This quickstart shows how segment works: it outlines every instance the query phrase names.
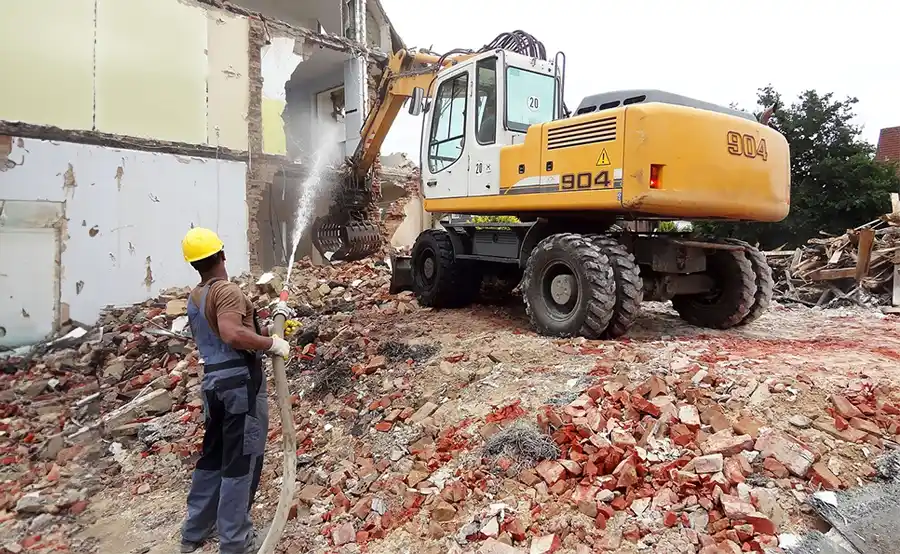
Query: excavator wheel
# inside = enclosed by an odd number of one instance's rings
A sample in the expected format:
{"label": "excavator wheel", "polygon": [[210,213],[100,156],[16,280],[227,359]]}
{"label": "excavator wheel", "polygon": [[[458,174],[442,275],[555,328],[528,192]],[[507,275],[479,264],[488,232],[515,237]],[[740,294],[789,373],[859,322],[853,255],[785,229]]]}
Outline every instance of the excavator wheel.
{"label": "excavator wheel", "polygon": [[588,237],[576,234],[564,233],[550,236],[540,241],[529,257],[526,265],[522,288],[527,312],[533,325],[541,334],[553,336],[583,336],[590,339],[600,338],[613,317],[616,294],[614,273],[607,255]]}
{"label": "excavator wheel", "polygon": [[601,235],[595,235],[590,237],[592,241],[608,257],[613,270],[616,288],[616,295],[613,315],[606,329],[603,334],[602,338],[615,338],[625,335],[634,323],[640,311],[640,307],[643,300],[643,284],[638,266],[633,255],[627,251],[619,241],[612,237]]}
{"label": "excavator wheel", "polygon": [[419,234],[412,251],[411,262],[413,290],[420,305],[438,308],[450,308],[461,307],[470,303],[477,295],[481,282],[480,274],[471,262],[455,259],[452,243],[449,234],[442,230],[429,230]]}
{"label": "excavator wheel", "polygon": [[753,305],[748,315],[738,324],[742,326],[753,322],[759,318],[768,308],[771,303],[773,297],[774,283],[771,267],[769,266],[764,254],[748,243],[735,239],[727,239],[726,242],[745,247],[745,254],[750,261],[755,277],[757,288]]}
{"label": "excavator wheel", "polygon": [[743,250],[716,250],[707,256],[707,274],[716,282],[713,292],[675,296],[672,300],[673,307],[685,321],[696,326],[720,329],[732,328],[742,323],[750,314],[756,300],[757,287],[755,274],[750,260]]}

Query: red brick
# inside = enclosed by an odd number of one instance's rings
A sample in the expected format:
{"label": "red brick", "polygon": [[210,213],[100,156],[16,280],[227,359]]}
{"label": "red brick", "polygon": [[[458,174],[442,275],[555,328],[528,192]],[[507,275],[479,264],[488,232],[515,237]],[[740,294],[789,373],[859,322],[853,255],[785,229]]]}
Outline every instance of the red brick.
{"label": "red brick", "polygon": [[805,477],[813,463],[817,462],[818,454],[796,440],[780,432],[768,428],[755,443],[755,449],[760,451],[763,458],[773,457],[783,464],[794,475],[798,477]]}
{"label": "red brick", "polygon": [[541,480],[541,479],[534,470],[529,468],[530,469],[524,469],[519,475],[519,480],[523,483],[528,486],[532,486]]}
{"label": "red brick", "polygon": [[701,419],[702,423],[713,426],[712,427],[715,433],[732,427],[722,408],[718,404],[714,404],[701,413]]}
{"label": "red brick", "polygon": [[774,523],[762,514],[758,513],[753,513],[743,519],[753,526],[753,530],[758,534],[767,535],[773,535],[777,534],[777,529]]}
{"label": "red brick", "polygon": [[749,416],[745,416],[738,419],[733,425],[734,432],[739,435],[749,435],[754,439],[758,438],[760,429],[763,425],[763,422]]}
{"label": "red brick", "polygon": [[582,474],[582,467],[577,463],[571,460],[561,459],[557,461],[565,468],[567,472],[573,475],[577,476]]}
{"label": "red brick", "polygon": [[854,428],[877,436],[881,436],[882,432],[879,426],[875,423],[869,420],[857,417],[855,417],[850,419],[849,424]]}
{"label": "red brick", "polygon": [[441,497],[445,500],[452,503],[457,503],[462,501],[466,498],[468,491],[467,487],[460,481],[454,481],[446,486],[441,492]]}
{"label": "red brick", "polygon": [[383,422],[380,422],[375,425],[375,429],[382,432],[388,432],[392,428],[392,424],[391,423],[386,421],[381,421]]}
{"label": "red brick", "polygon": [[735,436],[732,431],[727,429],[709,436],[701,446],[702,451],[706,454],[722,453],[725,457],[738,454],[744,450],[753,450],[753,439],[748,435],[741,435]]}
{"label": "red brick", "polygon": [[755,513],[755,509],[753,505],[737,497],[724,494],[720,496],[720,502],[726,517],[733,519],[744,519],[747,515]]}
{"label": "red brick", "polygon": [[745,481],[745,477],[741,465],[736,458],[741,456],[735,456],[727,459],[725,461],[724,473],[726,477],[732,485],[736,485]]}
{"label": "red brick", "polygon": [[639,480],[634,462],[630,460],[623,461],[619,468],[613,474],[619,476],[616,485],[617,488],[626,488],[637,484]]}
{"label": "red brick", "polygon": [[553,485],[565,476],[566,470],[560,463],[550,460],[544,460],[535,468],[537,472],[544,480],[549,485]]}
{"label": "red brick", "polygon": [[605,530],[606,528],[608,516],[601,512],[596,515],[595,521],[595,526],[600,530]]}
{"label": "red brick", "polygon": [[855,417],[859,417],[863,415],[861,411],[855,406],[844,396],[834,394],[831,399],[837,412],[842,416],[847,419]]}
{"label": "red brick", "polygon": [[671,438],[674,443],[679,446],[686,446],[694,440],[695,436],[693,432],[684,424],[677,424],[670,427],[669,432]]}
{"label": "red brick", "polygon": [[813,482],[821,483],[823,487],[829,490],[839,490],[842,486],[840,479],[832,473],[824,462],[817,462],[811,469]]}
{"label": "red brick", "polygon": [[526,539],[526,530],[524,526],[519,519],[514,519],[505,525],[505,531],[511,536],[514,541],[521,542]]}
{"label": "red brick", "polygon": [[663,522],[666,527],[673,527],[677,524],[678,520],[678,515],[671,511],[667,511],[664,516]]}
{"label": "red brick", "polygon": [[353,507],[350,512],[353,515],[360,519],[365,519],[370,512],[372,497],[371,495],[367,495],[360,499]]}
{"label": "red brick", "polygon": [[632,406],[639,411],[650,415],[655,418],[660,417],[661,411],[659,407],[640,396],[632,396],[631,398]]}
{"label": "red brick", "polygon": [[572,495],[572,502],[576,504],[583,501],[594,502],[598,491],[598,487],[590,485],[577,485]]}
{"label": "red brick", "polygon": [[727,529],[731,526],[731,521],[727,518],[723,518],[714,522],[710,521],[708,528],[709,533],[714,534]]}
{"label": "red brick", "polygon": [[549,488],[551,492],[556,495],[560,495],[564,493],[568,488],[568,483],[563,478],[555,483]]}
{"label": "red brick", "polygon": [[86,509],[88,505],[88,501],[82,500],[76,502],[69,507],[69,514],[77,515],[81,513]]}
{"label": "red brick", "polygon": [[617,497],[611,502],[611,506],[614,510],[621,511],[626,509],[631,505],[626,496],[622,495]]}
{"label": "red brick", "polygon": [[790,474],[787,468],[780,462],[774,458],[766,458],[763,463],[764,470],[771,472],[776,478],[787,478]]}

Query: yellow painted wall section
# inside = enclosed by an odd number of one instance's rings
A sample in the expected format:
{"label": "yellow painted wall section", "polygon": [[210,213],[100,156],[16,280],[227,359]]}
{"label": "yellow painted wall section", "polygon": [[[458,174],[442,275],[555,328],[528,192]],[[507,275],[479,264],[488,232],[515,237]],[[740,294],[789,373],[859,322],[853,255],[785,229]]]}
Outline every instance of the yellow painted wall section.
{"label": "yellow painted wall section", "polygon": [[294,52],[296,44],[294,38],[275,36],[261,50],[262,98],[261,103],[263,138],[263,151],[268,154],[281,155],[286,155],[286,138],[284,128],[284,122],[281,116],[286,105],[285,83],[290,79],[296,67],[301,61],[301,57]]}
{"label": "yellow painted wall section", "polygon": [[262,124],[263,132],[263,151],[268,154],[279,155],[286,155],[286,135],[284,129],[284,122],[282,118],[282,114],[286,106],[286,101],[267,98],[262,98],[261,103]]}
{"label": "yellow painted wall section", "polygon": [[103,132],[197,144],[207,143],[207,45],[208,23],[205,10],[173,0],[97,0],[96,59],[96,129]]}
{"label": "yellow painted wall section", "polygon": [[[208,62],[209,66],[207,135],[210,144],[221,146],[239,150],[248,150],[248,135],[247,116],[249,104],[249,63],[248,59],[249,37],[249,24],[246,18],[232,15],[221,10],[211,10],[207,12],[208,20]],[[218,138],[216,130],[218,125]]]}
{"label": "yellow painted wall section", "polygon": [[93,121],[93,76],[94,0],[12,0],[3,2],[0,13],[0,82],[0,120],[19,121],[35,124],[43,124],[78,130],[91,129]]}

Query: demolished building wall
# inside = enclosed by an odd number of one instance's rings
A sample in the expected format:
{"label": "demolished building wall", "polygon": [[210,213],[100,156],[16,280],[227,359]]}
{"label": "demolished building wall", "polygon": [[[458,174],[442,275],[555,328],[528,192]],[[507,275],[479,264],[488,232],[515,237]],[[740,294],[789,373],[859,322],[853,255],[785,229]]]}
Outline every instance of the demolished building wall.
{"label": "demolished building wall", "polygon": [[[147,299],[166,287],[195,280],[178,251],[178,240],[193,225],[210,226],[224,236],[232,271],[260,267],[263,256],[276,261],[273,236],[264,242],[260,229],[269,225],[262,200],[272,189],[277,174],[293,164],[282,116],[288,104],[285,85],[305,62],[335,61],[332,68],[319,62],[318,74],[335,77],[305,82],[310,110],[322,112],[322,93],[341,88],[346,109],[356,115],[345,118],[345,152],[354,149],[367,93],[355,93],[366,80],[366,63],[385,54],[365,46],[365,29],[357,32],[367,3],[355,0],[349,36],[340,29],[301,29],[220,0],[137,0],[123,4],[114,0],[42,0],[8,6],[0,23],[0,72],[18,85],[0,90],[0,206],[4,206],[0,227],[4,266],[35,268],[0,274],[0,289],[29,291],[22,283],[36,279],[35,289],[49,291],[50,301],[38,301],[23,292],[0,299],[0,344],[41,338],[70,317],[90,325],[103,305]],[[326,2],[288,3],[275,0],[269,3],[291,14],[309,8],[342,11]],[[284,54],[272,73],[266,52]],[[349,75],[351,92],[342,90]]]}
{"label": "demolished building wall", "polygon": [[[195,271],[182,260],[178,246],[186,228],[201,226],[216,230],[226,245],[230,271],[237,273],[249,270],[246,239],[245,163],[32,139],[20,139],[13,147],[9,158],[17,164],[12,170],[0,171],[0,217],[2,221],[0,265],[6,268],[25,266],[34,268],[26,288],[0,304],[0,324],[7,328],[6,337],[0,337],[0,344],[34,341],[52,332],[57,318],[93,322],[104,306],[137,303],[169,287],[186,285],[196,280]],[[33,308],[59,297],[52,311]],[[14,250],[25,243],[29,249]]]}
{"label": "demolished building wall", "polygon": [[193,2],[142,0],[122,4],[113,0],[45,0],[8,6],[0,23],[0,72],[17,85],[0,90],[0,135],[7,146],[0,159],[0,266],[18,269],[1,272],[0,288],[15,292],[0,299],[0,345],[14,345],[41,339],[70,318],[90,324],[107,304],[132,303],[158,294],[163,288],[195,280],[178,251],[179,238],[193,225],[211,226],[223,235],[234,270],[248,269],[246,182],[247,118],[249,107],[248,21],[245,16]]}

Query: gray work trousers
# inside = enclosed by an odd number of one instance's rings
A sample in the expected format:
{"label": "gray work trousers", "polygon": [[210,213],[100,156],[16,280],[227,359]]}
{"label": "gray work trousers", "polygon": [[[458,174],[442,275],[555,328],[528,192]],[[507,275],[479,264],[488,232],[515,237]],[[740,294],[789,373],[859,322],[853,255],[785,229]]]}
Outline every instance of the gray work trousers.
{"label": "gray work trousers", "polygon": [[202,455],[196,464],[187,501],[187,518],[182,528],[182,540],[199,543],[209,536],[213,526],[217,526],[222,554],[244,553],[253,533],[249,512],[259,484],[268,429],[268,411],[265,375],[250,380],[247,368],[237,370],[227,370],[228,376],[213,374],[204,375],[203,394],[205,425]]}

